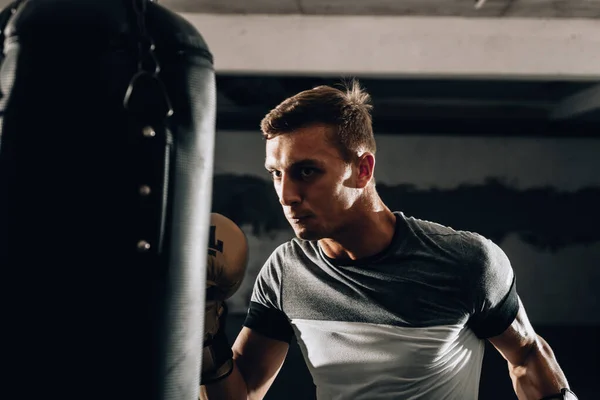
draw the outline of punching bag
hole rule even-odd
[[[2,359],[4,374],[1,397],[23,399],[53,396],[62,399],[197,399],[202,348],[205,272],[210,219],[215,121],[215,83],[212,56],[200,33],[186,20],[157,3],[143,0],[29,0],[12,2],[2,13],[3,32],[0,77],[0,264],[2,275]]]

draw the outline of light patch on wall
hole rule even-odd
[[[572,191],[583,187],[600,186],[600,161],[597,156],[600,152],[600,140],[579,138],[498,137],[424,136],[405,136],[379,135],[377,138],[378,148],[376,174],[378,181],[388,184],[410,183],[420,188],[431,188],[450,189],[466,183],[473,184],[483,183],[489,177],[497,177],[516,189],[551,186],[560,190]]]
[[[407,183],[421,189],[451,189],[463,184],[482,184],[492,176],[517,189],[551,186],[562,191],[571,191],[586,187],[600,186],[600,140],[589,138],[490,137],[415,135],[377,135],[378,148],[376,170],[377,181],[390,185]],[[265,143],[260,132],[227,132],[218,132],[216,138],[215,173],[247,174],[269,179],[264,168]]]

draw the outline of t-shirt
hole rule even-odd
[[[508,258],[500,247],[477,233],[462,231],[395,212],[396,226],[392,241],[388,248],[376,255],[357,260],[339,262],[326,256],[316,241],[308,241],[295,238],[279,246],[267,260],[256,279],[247,316],[244,325],[268,337],[288,342],[295,336],[316,386],[317,398],[321,400],[436,399],[468,400],[477,399],[485,343],[483,339],[498,335],[508,328],[516,316],[519,306],[513,271]]]

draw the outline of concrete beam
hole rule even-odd
[[[370,15],[393,16],[428,16],[432,17],[451,16],[474,18],[486,17],[535,18],[600,18],[600,0],[521,0],[517,1],[503,0],[365,0],[253,0],[249,1],[237,0],[158,0],[158,3],[176,12],[243,14],[294,14],[317,15],[354,15],[361,16]]]
[[[567,119],[576,117],[595,110],[600,110],[600,84],[583,90],[564,99],[555,106],[550,115],[551,119]]]
[[[218,72],[232,74],[283,74],[333,76],[348,75],[379,77],[404,77],[408,76],[433,77],[593,80],[600,79],[600,23],[592,20],[485,19],[408,17],[272,15],[233,15],[182,13],[203,35],[215,57],[215,65]]]

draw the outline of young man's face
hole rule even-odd
[[[309,240],[316,240],[330,238],[344,226],[351,214],[349,209],[354,203],[360,190],[355,187],[354,183],[356,172],[354,167],[343,160],[338,149],[327,140],[327,125],[314,125],[286,134],[280,135],[266,141],[266,152],[265,167],[272,175],[275,189],[286,217],[299,238]]]

